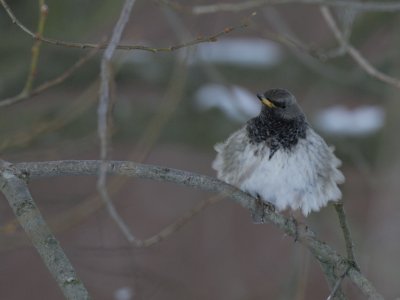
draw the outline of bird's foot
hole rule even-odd
[[[355,260],[348,259],[346,260],[348,265],[349,269],[352,268],[358,271],[360,271],[360,268]]]
[[[251,213],[253,221],[253,223],[258,224],[262,224],[266,223],[266,219],[265,217],[266,213],[265,212],[266,210],[275,211],[275,207],[272,204],[264,202],[259,195],[257,195],[255,203],[255,207],[254,209]]]

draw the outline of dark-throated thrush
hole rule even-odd
[[[330,201],[338,201],[341,197],[341,192],[337,185],[344,182],[344,176],[338,168],[342,162],[333,154],[333,149],[326,144],[322,137],[311,128],[306,119],[294,96],[288,91],[284,89],[270,89],[262,95],[257,95],[262,104],[261,112],[258,116],[248,121],[246,125],[234,133],[224,142],[216,145],[217,156],[213,163],[213,167],[217,172],[218,178],[266,202],[272,203],[279,211],[288,208],[295,210],[300,210],[306,216],[312,211],[318,211]]]

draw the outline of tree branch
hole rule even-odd
[[[302,4],[324,5],[329,6],[342,7],[356,9],[361,12],[364,11],[387,12],[394,12],[400,10],[400,3],[395,1],[389,2],[362,2],[346,0],[252,0],[248,1],[244,1],[235,3],[223,3],[193,6],[191,12],[194,14],[207,14],[219,12],[235,12],[252,9],[267,5],[275,5],[295,3]]]
[[[162,52],[170,52],[178,50],[184,48],[193,46],[201,43],[205,43],[216,42],[220,37],[229,33],[234,30],[242,28],[247,27],[247,24],[243,24],[236,26],[228,27],[217,33],[207,36],[200,36],[192,40],[175,45],[162,47],[152,47],[140,45],[126,45],[118,44],[116,49],[129,51],[132,50],[138,50],[147,51],[155,53]],[[108,44],[98,43],[88,43],[70,42],[56,39],[48,38],[42,36],[38,36],[20,22],[15,16],[11,9],[4,0],[0,0],[0,2],[14,24],[20,28],[24,32],[36,40],[39,40],[50,45],[71,48],[86,49],[91,48],[106,49],[108,46]]]
[[[223,197],[217,196],[213,196],[199,202],[196,206],[191,209],[187,211],[179,218],[172,223],[165,227],[160,231],[156,234],[150,237],[143,240],[139,240],[137,239],[133,242],[134,246],[139,247],[149,247],[166,239],[176,232],[186,224],[194,217],[201,212],[210,205],[214,204],[223,199]]]
[[[171,182],[189,187],[217,193],[230,198],[243,207],[252,211],[256,211],[256,200],[249,195],[238,189],[215,178],[190,172],[162,167],[123,161],[109,161],[107,164],[107,171],[109,175],[119,175],[142,178],[166,182]],[[370,282],[353,266],[348,263],[348,259],[338,254],[329,246],[316,238],[315,234],[304,224],[300,224],[296,225],[293,221],[276,212],[268,206],[265,205],[264,218],[279,228],[288,235],[295,238],[308,249],[321,264],[328,265],[334,270],[336,274],[344,274],[349,267],[348,276],[369,299],[383,299]],[[24,174],[31,179],[59,176],[97,176],[102,161],[94,161],[82,160],[80,161],[64,161],[32,162],[18,163],[12,166],[13,170]]]
[[[327,300],[331,300],[339,298],[344,296],[338,294],[342,292],[341,291],[340,287],[343,280],[346,276],[348,273],[350,266],[351,265],[349,265],[346,271],[338,278],[337,279],[332,288],[331,291],[330,295],[328,296]]]
[[[98,107],[98,133],[100,140],[100,157],[102,161],[98,176],[97,188],[102,199],[106,205],[107,210],[126,238],[130,242],[134,241],[135,238],[122,218],[121,218],[112,202],[111,198],[107,190],[106,182],[107,180],[107,165],[106,161],[108,157],[109,137],[109,129],[108,122],[111,116],[110,104],[111,100],[110,83],[112,79],[111,62],[113,56],[118,44],[120,41],[125,27],[129,19],[135,0],[126,0],[123,7],[119,18],[114,28],[109,44],[103,54],[101,62],[100,85],[100,97]]]
[[[347,256],[351,263],[354,263],[355,268],[359,268],[355,258],[354,251],[354,244],[351,235],[349,227],[347,221],[346,215],[344,210],[344,206],[342,201],[338,201],[340,202],[334,204],[334,206],[338,216],[340,225],[342,230],[345,241]]]
[[[339,43],[353,59],[367,74],[383,82],[393,86],[396,88],[400,89],[400,80],[396,78],[390,76],[376,69],[358,50],[348,43],[346,39],[341,32],[334,18],[330,12],[328,7],[324,6],[320,8],[323,17]]]
[[[27,93],[22,92],[15,96],[0,100],[0,108],[3,107],[9,106],[22,101],[28,99],[45,91],[63,82],[67,79],[78,70],[82,66],[88,61],[98,52],[98,48],[92,50],[84,56],[77,61],[70,67],[57,77],[43,83],[35,88],[34,88]]]
[[[30,68],[26,82],[24,88],[21,93],[23,95],[27,95],[31,92],[34,81],[37,74],[37,69],[40,51],[41,46],[42,42],[40,39],[36,39],[32,47],[31,53],[32,51],[31,59]],[[48,13],[48,8],[44,1],[45,0],[39,0],[39,18],[37,31],[35,36],[41,37],[43,34]]]
[[[68,299],[90,299],[89,295],[83,284],[77,276],[74,269],[57,240],[50,230],[37,207],[24,180],[17,176],[23,177],[23,173],[14,172],[8,168],[7,164],[1,161],[0,172],[0,189],[7,199],[11,207],[19,222],[38,252],[46,266],[57,282],[64,295]]]

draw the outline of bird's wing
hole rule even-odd
[[[217,152],[217,156],[212,165],[212,166],[217,172],[218,178],[226,182],[236,186],[240,186],[241,182],[248,176],[257,165],[257,162],[254,155],[254,151],[250,149],[252,146],[247,135],[246,128],[244,127],[233,133],[225,142],[216,144],[215,149]]]

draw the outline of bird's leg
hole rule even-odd
[[[297,242],[298,240],[299,234],[298,230],[298,226],[299,224],[297,220],[291,212],[290,217],[290,219],[294,227],[294,241]]]

